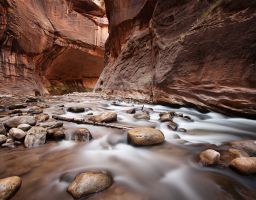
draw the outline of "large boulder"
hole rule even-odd
[[[16,193],[19,189],[22,183],[22,181],[20,177],[14,176],[12,177],[11,177],[0,179],[0,199],[3,200],[8,200],[12,198]]]
[[[202,164],[207,166],[209,165],[213,165],[218,163],[220,159],[220,153],[212,149],[207,149],[209,150],[206,150],[200,153],[200,160],[202,163]]]
[[[45,143],[46,141],[47,129],[40,127],[32,127],[27,133],[26,137],[25,138],[24,143],[25,147],[29,148],[34,147],[36,147],[40,145]]]
[[[88,196],[88,195],[103,191],[104,190],[111,186],[113,181],[111,176],[105,173],[99,172],[87,172],[85,173],[79,174],[75,179],[69,186],[67,190],[72,196],[73,198],[78,199]]]
[[[32,126],[34,126],[36,123],[36,119],[32,116],[16,116],[11,118],[5,122],[5,125],[10,128],[15,128],[19,126],[21,124],[28,124]]]
[[[133,145],[143,146],[160,144],[164,142],[165,138],[162,132],[159,130],[152,128],[146,127],[143,127],[139,128],[135,128],[128,131],[128,142],[132,144]]]
[[[237,158],[231,161],[230,166],[232,168],[240,172],[240,173],[247,174],[255,174],[256,172],[256,157],[240,157],[238,158]]]
[[[105,112],[99,115],[89,117],[88,120],[93,121],[91,122],[103,123],[116,122],[117,120],[117,113],[113,112]]]
[[[12,128],[11,130],[10,128],[9,135],[14,138],[19,140],[24,138],[25,137],[27,133],[26,134],[23,130],[16,128]]]

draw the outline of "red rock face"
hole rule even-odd
[[[34,94],[35,90],[41,93],[47,93],[54,82],[79,82],[83,83],[87,78],[97,78],[103,68],[103,60],[104,44],[108,34],[107,21],[104,17],[104,2],[100,0],[74,1],[58,0],[53,1],[49,0],[3,0],[0,4],[0,31],[1,53],[0,61],[1,65],[0,72],[0,92],[19,94]],[[80,5],[78,2],[82,3],[83,7],[75,7]]]
[[[214,110],[228,114],[237,114],[252,117],[256,117],[256,77],[256,3],[252,0],[218,0],[214,1],[206,0],[144,0],[132,1],[106,0],[107,15],[110,23],[110,36],[106,45],[106,66],[97,84],[97,90],[126,97],[143,98],[158,103],[192,106]]]

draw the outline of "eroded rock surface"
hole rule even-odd
[[[0,199],[3,200],[8,200],[12,198],[19,189],[21,185],[22,181],[20,177],[14,176],[12,177],[11,177],[0,179]]]
[[[184,1],[143,0],[133,1],[106,0],[106,10],[110,25],[110,36],[106,45],[106,66],[97,84],[97,90],[105,93],[128,97],[150,100],[157,103],[166,103],[178,105],[196,106],[230,114],[234,113],[252,117],[256,117],[256,101],[255,97],[256,89],[255,53],[256,49],[255,41],[256,33],[255,23],[256,19],[256,2],[251,0],[219,1],[198,0]]]
[[[105,11],[103,2],[92,0],[85,1],[43,0],[29,0],[25,1],[19,0],[1,0],[0,5],[1,16],[0,19],[0,34],[1,54],[0,61],[1,65],[0,74],[0,92],[5,93],[20,94],[27,94],[38,95],[50,92],[57,93],[67,92],[74,90],[84,90],[85,86],[92,89],[103,67],[103,49],[104,43],[108,35],[107,21],[104,16]]]

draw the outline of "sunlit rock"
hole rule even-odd
[[[111,176],[105,173],[99,172],[87,172],[85,173],[79,174],[75,179],[69,186],[67,190],[75,199],[78,199],[82,197],[88,196],[88,195],[103,191],[104,190],[111,186],[113,181]]]
[[[202,164],[207,166],[210,165],[214,165],[218,163],[220,159],[220,153],[212,149],[207,149],[209,150],[206,150],[200,153],[200,160],[202,163]]]
[[[128,139],[127,137],[128,143],[129,143],[133,145],[144,146],[151,145],[155,145],[160,144],[164,142],[165,138],[163,134],[160,130],[152,128],[144,127],[140,127],[142,128],[135,128],[128,131]]]
[[[256,172],[256,157],[239,157],[241,158],[237,158],[231,161],[230,166],[232,168],[240,172],[240,173],[247,174],[255,174]]]
[[[45,143],[46,141],[46,139],[47,129],[40,127],[32,127],[27,133],[26,137],[25,138],[24,143],[25,147],[29,148],[34,147],[40,146],[41,145]]]
[[[116,122],[117,120],[117,113],[113,112],[104,112],[104,113],[94,116],[89,117],[88,120],[92,121],[93,122],[103,123]]]
[[[11,130],[10,128],[9,135],[14,138],[19,140],[24,138],[25,137],[27,133],[26,133],[22,130],[18,128],[12,128]]]
[[[0,179],[0,199],[3,200],[8,200],[12,198],[19,189],[22,183],[22,181],[20,177],[14,176],[12,177],[11,177]]]

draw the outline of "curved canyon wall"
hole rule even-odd
[[[252,0],[121,0],[105,0],[109,26],[110,35],[106,45],[105,61],[106,66],[97,84],[96,89],[105,93],[118,95],[123,97],[140,98],[152,101],[156,103],[163,103],[179,105],[195,106],[202,109],[209,109],[229,114],[237,114],[252,117],[256,117],[256,1]]]
[[[83,86],[93,87],[101,72],[104,66],[103,54],[105,41],[108,36],[108,22],[105,13],[105,6],[103,0],[21,0],[0,0],[0,42],[1,46],[0,69],[0,93],[25,94],[67,92],[72,89],[76,90],[85,88]]]

